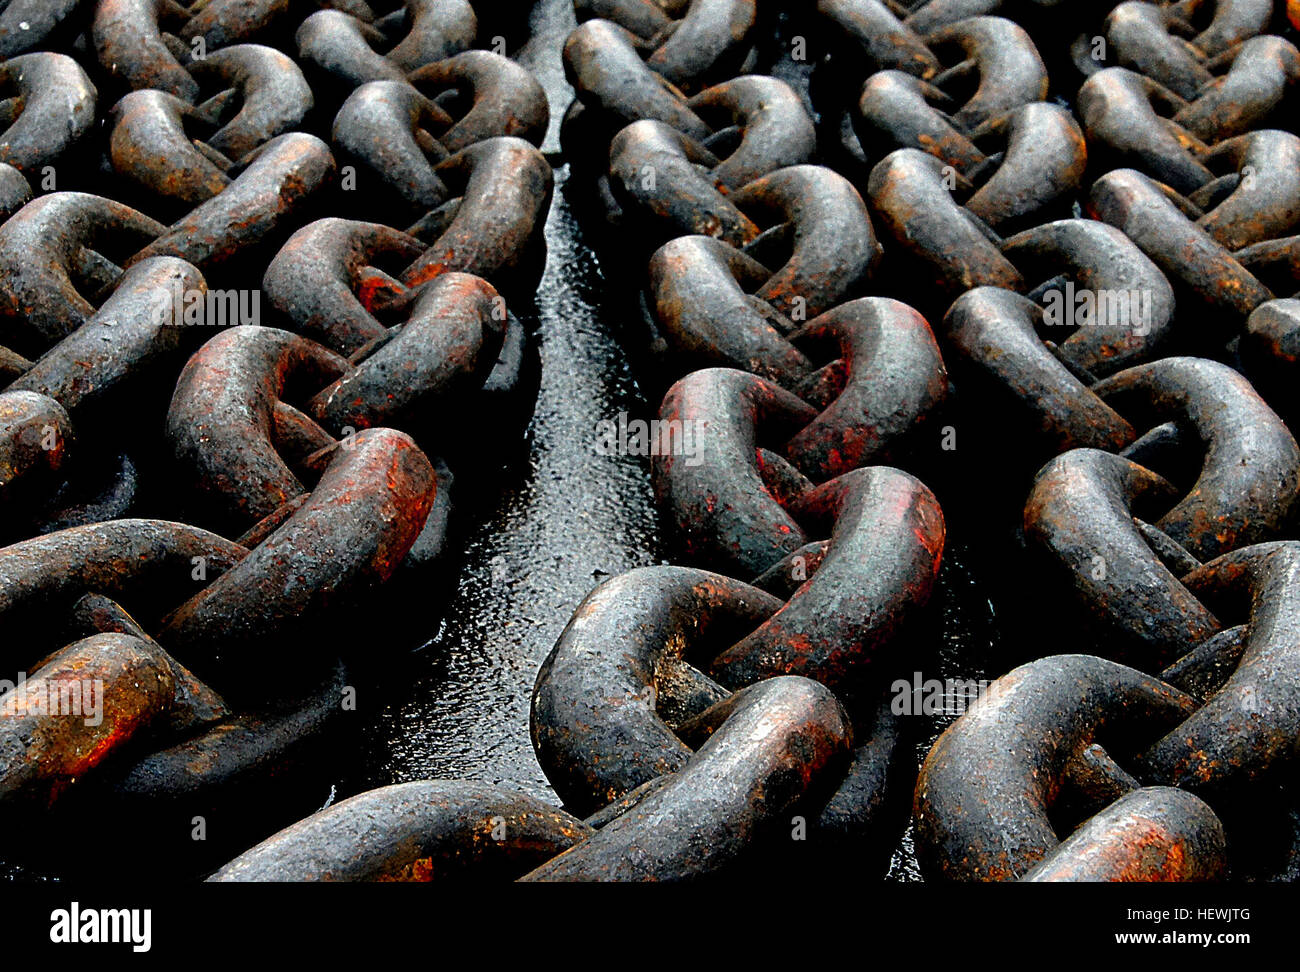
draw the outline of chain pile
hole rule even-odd
[[[1189,0],[1066,9],[1032,0],[819,0],[573,0],[578,22],[562,53],[574,94],[560,137],[612,286],[630,295],[625,344],[660,409],[640,434],[673,563],[629,571],[588,594],[536,676],[530,729],[535,753],[564,808],[489,784],[422,780],[359,794],[290,826],[223,866],[212,880],[667,880],[846,867],[882,877],[907,826],[926,879],[1031,881],[1293,879],[1300,873],[1300,804],[1292,779],[1300,750],[1300,448],[1290,430],[1300,343],[1300,11],[1272,0]],[[0,14],[13,121],[0,139],[0,258],[1,480],[0,619],[35,638],[36,679],[102,677],[106,719],[97,729],[51,718],[0,724],[0,804],[26,807],[223,792],[273,764],[329,720],[369,611],[446,553],[452,470],[470,463],[477,427],[456,433],[449,406],[508,428],[530,397],[526,328],[505,307],[532,297],[551,186],[544,93],[463,0],[240,2],[64,1],[13,41],[17,1]],[[935,740],[918,737],[911,681],[935,665],[947,524],[964,535],[1008,622],[997,681]],[[231,326],[200,345],[177,326],[208,286],[259,278],[278,327]],[[113,196],[34,189],[47,168]],[[101,91],[119,99],[96,134]],[[121,415],[165,416],[165,425],[123,423]],[[526,3],[498,12],[522,26]]]
[[[487,432],[521,437],[537,381],[531,334],[506,303],[528,308],[543,256],[541,232],[553,178],[539,145],[549,118],[543,91],[464,1],[298,4],[279,0],[16,2],[0,11],[5,110],[0,145],[0,543],[0,617],[10,678],[0,702],[0,812],[18,828],[55,812],[72,821],[121,819],[124,835],[176,845],[192,862],[201,847],[188,833],[214,813],[245,821],[250,842],[269,830],[263,803],[286,804],[299,764],[353,702],[376,622],[443,582],[457,555],[452,497],[493,471],[477,442]]]

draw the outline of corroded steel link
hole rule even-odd
[[[268,265],[261,285],[269,301],[291,323],[292,329],[346,356],[386,334],[387,328],[378,318],[407,304],[409,291],[396,277],[426,250],[422,241],[385,225],[330,218],[314,222],[295,233]]]
[[[865,204],[850,182],[827,168],[816,166],[797,166],[779,170],[741,188],[731,197],[742,210],[749,212],[770,237],[778,237],[791,253],[785,263],[774,268],[770,278],[753,294],[780,314],[801,319],[823,312],[842,300],[866,278],[881,252]],[[775,266],[776,261],[768,253],[767,241],[760,237],[749,247],[750,253]],[[771,238],[771,249],[781,254],[781,244]]]
[[[1047,223],[1005,239],[1001,252],[1019,268],[1026,279],[1046,281],[1029,293],[1051,313],[1048,323],[1050,327],[1068,327],[1069,319],[1065,313],[1067,302],[1063,285],[1076,284],[1076,293],[1086,293],[1099,298],[1086,325],[1052,342],[1053,352],[1075,372],[1102,377],[1159,355],[1174,337],[1175,294],[1161,271],[1124,234],[1103,222],[1075,218]]]
[[[813,360],[831,360],[801,381],[794,391],[822,412],[786,444],[786,452],[794,465],[815,481],[823,480],[857,467],[875,463],[904,463],[922,436],[931,430],[947,399],[949,384],[946,370],[928,321],[907,305],[884,298],[864,298],[836,306],[791,334],[791,342],[806,349]]]
[[[280,455],[279,448],[294,446],[298,461],[335,443],[334,437],[303,413],[280,401],[287,384],[314,389],[328,384],[348,371],[349,363],[320,344],[286,332],[262,327],[241,327],[225,331],[205,344],[187,363],[177,383],[167,421],[168,436],[178,463],[194,481],[193,486],[214,519],[245,528],[268,516],[306,490]]]
[[[796,552],[809,541],[804,531],[776,497],[780,495],[799,495],[812,485],[782,458],[778,450],[817,416],[816,410],[801,399],[755,375],[727,369],[708,369],[691,373],[670,389],[659,412],[668,429],[695,430],[695,464],[686,463],[685,447],[678,447],[679,456],[656,456],[655,493],[680,550],[688,560],[742,576],[757,576],[783,557]]]
[[[669,29],[688,7],[690,0],[615,0],[574,0],[573,6],[575,14],[580,22],[598,18],[612,21],[646,41]]]
[[[56,419],[42,427],[39,443],[55,457],[65,457],[73,438],[71,419],[81,426],[83,442],[93,442],[113,426],[111,415],[159,408],[158,389],[167,385],[194,344],[195,331],[183,328],[186,300],[203,299],[207,285],[193,266],[172,258],[154,258],[128,269],[102,305],[82,325],[31,361],[11,356],[7,392],[39,401],[51,400],[59,405]],[[107,468],[94,469],[101,448],[84,451],[82,463],[68,465],[65,477],[47,484],[56,488],[35,498],[20,483],[13,486],[14,497],[26,497],[26,516],[4,525],[3,540],[29,535],[34,526],[40,532],[122,516],[130,510],[138,494],[135,464],[126,454],[109,452]],[[141,436],[135,432],[119,433],[108,449],[135,448]]]
[[[0,59],[6,59],[40,49],[49,49],[51,42],[70,25],[74,24],[78,12],[89,4],[90,0],[11,0],[0,13]]]
[[[453,123],[435,137],[444,150],[451,155],[490,137],[507,136],[521,138],[540,147],[549,122],[549,109],[544,90],[528,71],[505,56],[489,51],[474,50],[465,52],[423,66],[409,73],[409,82],[453,117]]]
[[[61,54],[43,52],[24,55],[0,62],[0,94],[14,109],[7,112],[0,135],[0,160],[30,177],[40,176],[43,168],[61,161],[81,143],[95,123],[96,90],[80,66],[71,58]]]
[[[348,448],[337,448],[314,490],[289,518],[235,566],[161,621],[158,638],[199,673],[222,672],[228,679],[254,661],[274,676],[292,671],[311,655],[305,634],[341,608],[355,605],[361,596],[391,578],[420,535],[432,507],[437,488],[434,467],[409,436],[390,428],[359,431]]]
[[[900,72],[883,72],[867,80],[859,105],[861,124],[858,137],[865,145],[914,148],[931,153],[979,186],[964,205],[995,229],[1011,219],[1026,220],[1064,200],[1080,186],[1086,165],[1086,146],[1079,126],[1064,108],[1042,102],[1031,102],[984,121],[964,134],[955,128],[951,119],[930,108],[923,99],[941,94],[926,83]],[[977,142],[991,150],[982,152]]]
[[[816,145],[815,129],[802,103],[788,85],[774,78],[757,75],[743,75],[699,92],[686,102],[692,110],[713,128],[715,134],[706,142],[706,147],[722,152],[723,146],[733,143],[734,149],[720,159],[710,174],[718,185],[735,190],[778,169],[811,161]]]
[[[681,233],[704,233],[741,246],[759,236],[760,230],[727,196],[773,172],[812,160],[817,139],[811,118],[791,87],[775,78],[745,75],[704,90],[683,104],[691,113],[688,119],[674,118],[669,112],[657,111],[624,127],[611,124],[609,171],[598,175],[598,185],[611,223],[618,227],[625,223],[659,243]],[[596,124],[582,113],[578,121],[571,112],[569,129]]]
[[[1227,870],[1226,839],[1222,823],[1210,807],[1194,795],[1173,787],[1149,787],[1130,792],[1093,816],[1020,878],[1028,882],[1141,882],[1164,881],[1210,882],[1225,878]]]
[[[753,227],[753,244],[742,250],[705,236],[683,236],[664,245],[650,260],[648,306],[672,353],[701,363],[728,364],[757,372],[790,387],[809,369],[809,361],[786,340],[811,316],[820,315],[851,295],[867,277],[880,252],[865,205],[848,181],[821,167],[801,166],[779,170],[731,195],[744,221]],[[786,260],[773,270],[758,260]]]
[[[1106,39],[1121,66],[1130,68],[1156,80],[1184,98],[1190,99],[1214,80],[1216,67],[1229,65],[1247,53],[1247,45],[1266,29],[1271,15],[1271,5],[1261,0],[1216,5],[1215,21],[1202,33],[1185,39],[1174,33],[1188,34],[1187,16],[1205,1],[1197,2],[1161,6],[1144,2],[1124,2],[1115,7],[1106,19],[1105,28]]]
[[[753,297],[753,292],[771,278],[769,269],[726,242],[703,236],[683,236],[664,245],[653,257],[649,265],[651,309],[671,352],[687,365],[721,365],[743,369],[792,389],[812,367],[810,360],[786,339],[797,327],[768,304]]]
[[[678,771],[691,759],[692,749],[676,735],[676,729],[730,693],[705,674],[711,655],[758,627],[783,606],[780,599],[730,577],[685,567],[638,568],[603,583],[583,601],[540,670],[534,690],[530,726],[535,751],[563,803],[579,813],[590,814],[660,776]]]
[[[289,133],[271,140],[244,161],[247,165],[228,187],[167,227],[158,238],[131,258],[131,264],[155,256],[174,256],[189,262],[204,271],[230,263],[274,234],[316,195],[331,184],[336,172],[335,160],[323,141],[306,133]]]
[[[1064,608],[1084,621],[1094,642],[1116,658],[1146,670],[1159,670],[1220,630],[1221,624],[1178,579],[1181,565],[1167,566],[1148,541],[1135,516],[1152,523],[1177,497],[1177,489],[1156,473],[1118,455],[1091,449],[1074,449],[1049,462],[1037,476],[1024,513],[1026,541],[1047,581],[1047,588],[1064,601]]]
[[[34,392],[8,389],[0,393],[0,509],[6,518],[24,514],[60,486],[65,477],[65,467],[75,446],[75,429],[65,409],[54,399]]]
[[[94,45],[101,67],[128,89],[157,88],[191,103],[199,95],[199,85],[189,74],[184,65],[189,59],[189,45],[170,30],[183,30],[185,8],[164,0],[103,0],[96,5],[92,33]]]
[[[578,95],[565,118],[561,136],[578,164],[612,142],[610,187],[600,164],[594,166],[611,220],[620,221],[619,207],[630,205],[651,215],[657,243],[680,232],[702,232],[743,244],[753,229],[721,196],[779,167],[810,161],[816,134],[797,95],[776,78],[745,75],[700,91],[741,68],[756,17],[754,0],[695,0],[687,6],[646,8],[651,20],[668,17],[662,32],[647,40],[635,32],[648,26],[640,12],[619,18],[631,12],[619,4],[578,5],[580,25],[569,37],[564,48],[565,69]],[[708,172],[694,172],[692,162],[707,166]]]
[[[632,123],[644,119],[661,121],[684,134],[704,142],[712,133],[710,127],[688,107],[685,96],[662,77],[648,68],[638,55],[634,36],[617,25],[603,20],[593,20],[580,25],[566,40],[563,54],[566,74],[578,97],[565,116],[564,141],[579,162],[582,154],[604,148],[618,131]],[[604,169],[604,160],[600,159],[597,168]]]
[[[947,377],[928,322],[905,304],[881,298],[865,298],[836,306],[801,327],[750,294],[767,275],[764,269],[725,244],[700,237],[684,237],[663,247],[650,266],[654,311],[675,358],[673,374],[680,374],[691,363],[727,365],[766,378],[796,393],[821,412],[788,443],[789,457],[809,475],[822,480],[868,462],[899,460],[941,406],[947,394]]]
[[[1196,51],[1215,56],[1267,30],[1273,6],[1266,0],[1181,0],[1166,6],[1167,23],[1183,30],[1196,19],[1202,17],[1207,6],[1213,6],[1213,13],[1205,27],[1198,34],[1193,27],[1188,40]]]
[[[365,177],[391,189],[408,211],[408,216],[434,208],[447,199],[447,190],[435,173],[434,166],[446,159],[448,155],[428,132],[453,123],[449,115],[405,81],[374,81],[360,85],[343,105],[335,119],[331,138],[343,161],[359,163]]]
[[[52,805],[69,786],[139,738],[155,723],[161,721],[176,696],[175,676],[165,654],[144,640],[121,634],[99,634],[71,645],[48,658],[25,684],[0,697],[0,807],[18,800],[44,807]],[[69,718],[61,711],[50,712],[49,692],[58,691],[60,683],[77,685],[77,708],[89,713],[99,706],[100,720]],[[82,687],[98,698],[83,697]]]
[[[1248,617],[1248,625],[1241,657],[1224,683],[1205,695],[1205,704],[1182,725],[1165,735],[1140,757],[1139,764],[1147,777],[1192,791],[1216,804],[1243,800],[1246,788],[1279,779],[1293,771],[1296,755],[1294,740],[1300,721],[1300,703],[1295,688],[1300,657],[1295,642],[1296,617],[1300,616],[1300,543],[1280,542],[1238,548],[1184,576],[1185,585],[1225,618]]]
[[[380,788],[355,796],[280,832],[231,861],[208,880],[216,882],[257,881],[362,881],[509,880],[520,876],[589,837],[594,831],[581,821],[545,803],[503,788],[465,782],[421,781]]]
[[[1203,327],[1203,346],[1220,346],[1236,334],[1252,310],[1275,295],[1234,258],[1232,253],[1193,221],[1202,214],[1185,214],[1170,191],[1135,170],[1121,168],[1102,177],[1094,184],[1089,202],[1090,214],[1120,229],[1162,270],[1170,281],[1222,318],[1224,322]]]
[[[1038,225],[1005,240],[997,231],[1023,223],[1025,212],[1044,213],[1032,199],[1045,200],[1050,192],[1027,196],[1016,187],[1020,180],[1000,181],[1008,163],[979,189],[938,158],[915,149],[899,149],[873,168],[868,185],[871,206],[881,225],[888,257],[914,287],[937,286],[945,296],[958,297],[976,288],[994,287],[1026,293],[1039,302],[1053,300],[1072,317],[1074,284],[1091,296],[1120,293],[1147,301],[1140,322],[1123,308],[1099,321],[1105,327],[1081,329],[1063,340],[1060,352],[1075,371],[1104,373],[1156,354],[1169,338],[1174,296],[1160,269],[1121,233],[1083,219],[1061,220]],[[1224,214],[1230,222],[1237,204],[1227,202]]]
[[[793,515],[813,533],[830,532],[816,571],[767,622],[716,657],[709,671],[724,685],[733,687],[782,673],[806,675],[835,688],[869,667],[879,671],[897,650],[906,627],[928,603],[937,578],[945,537],[942,512],[932,493],[920,481],[894,468],[879,466],[853,470],[808,492],[793,504]]]
[[[524,92],[532,107],[519,107],[541,122],[541,127],[520,123],[509,105],[471,107],[460,123],[410,83],[385,81],[365,83],[352,93],[334,120],[332,139],[342,162],[355,163],[367,184],[388,195],[387,199],[372,191],[370,205],[407,222],[446,205],[454,194],[439,175],[444,163],[453,173],[467,158],[472,168],[481,156],[462,156],[480,144],[491,143],[500,152],[508,145],[515,153],[526,152],[512,133],[516,130],[537,142],[545,129],[546,105]],[[536,161],[517,163],[526,171],[538,168]],[[490,57],[486,52],[472,52]]]
[[[1155,113],[1153,102],[1177,98],[1150,80],[1117,67],[1096,73],[1080,90],[1080,107],[1090,140],[1103,147],[1112,166],[1132,166],[1186,196],[1190,210],[1214,210],[1195,220],[1229,250],[1285,233],[1294,226],[1300,195],[1294,174],[1300,152],[1300,140],[1290,133],[1268,129],[1226,139],[1211,147]]]
[[[383,425],[414,430],[421,412],[433,413],[435,423],[441,423],[455,402],[472,401],[496,365],[507,327],[504,303],[488,282],[469,274],[449,273],[434,278],[413,301],[409,318],[389,339],[369,350],[353,356],[348,372],[316,394],[309,403],[310,412],[324,427],[365,429]]]
[[[668,153],[708,167],[707,180],[721,193],[733,191],[780,168],[810,161],[815,149],[815,131],[803,105],[789,86],[773,77],[742,76],[707,89],[686,102],[687,106],[710,125],[708,137],[700,138],[653,117],[634,122],[618,133],[611,144],[611,167],[616,174],[630,166],[624,157],[650,164],[655,154]],[[622,180],[629,192],[633,191],[633,173],[625,173]],[[714,155],[714,150],[730,149],[725,155]],[[671,132],[676,142],[668,141]]]
[[[660,239],[693,232],[717,237],[739,246],[751,242],[761,231],[729,196],[776,171],[810,161],[815,149],[815,130],[801,103],[786,84],[771,78],[744,76],[706,90],[687,102],[716,127],[716,135],[699,141],[661,121],[646,119],[632,123],[614,136],[610,146],[609,188],[616,202]],[[733,149],[719,158],[712,150]],[[823,180],[840,178],[827,171]]]
[[[5,163],[0,163],[0,225],[33,199],[33,194],[31,186],[21,172],[12,166]]]
[[[304,762],[312,741],[339,721],[339,700],[351,678],[343,665],[336,665],[331,675],[315,680],[299,672],[292,697],[276,704],[259,699],[243,701],[238,712],[229,713],[196,734],[189,733],[132,762],[69,792],[69,800],[79,800],[78,808],[87,809],[110,801],[131,817],[164,823],[171,814],[199,809],[209,813],[237,811],[250,792],[265,798],[275,798]]]
[[[226,173],[233,167],[233,160],[217,152],[199,147],[205,144],[193,134],[210,128],[210,123],[194,107],[167,93],[155,90],[143,90],[127,94],[113,109],[115,120],[110,142],[110,156],[116,173],[142,191],[180,206],[182,213],[215,196],[229,186],[232,180]]]
[[[1274,409],[1289,423],[1297,418],[1294,381],[1300,373],[1297,368],[1300,363],[1300,302],[1293,298],[1270,301],[1260,305],[1251,315],[1241,341],[1240,350],[1246,374]]]
[[[152,87],[194,104],[201,96],[200,82],[189,72],[215,50],[255,40],[289,11],[289,0],[198,0],[187,5],[179,0],[97,0],[91,32],[94,49],[101,67],[118,89],[135,90]]]
[[[60,192],[42,196],[32,201],[0,227],[0,273],[7,284],[0,291],[0,342],[18,353],[36,356],[84,325],[96,312],[96,301],[115,286],[131,253],[166,232],[166,227],[124,205],[102,197],[79,193]]]
[[[643,120],[630,125],[615,136],[610,147],[609,189],[624,214],[626,224],[639,231],[650,231],[658,242],[686,234],[703,234],[740,248],[758,237],[761,231],[726,195],[727,190],[709,174],[721,161],[701,145],[659,121]]]
[[[783,677],[753,686],[707,710],[695,732],[703,742],[677,773],[653,779],[595,829],[572,816],[506,790],[477,784],[425,781],[372,790],[284,830],[222,868],[211,880],[433,880],[443,878],[509,878],[539,863],[523,880],[679,880],[717,873],[742,858],[785,817],[822,798],[828,781],[847,761],[851,730],[846,714],[828,690],[806,679]]]
[[[809,679],[785,675],[755,684],[718,703],[699,717],[709,737],[672,777],[577,845],[525,876],[524,881],[683,880],[715,873],[750,851],[803,806],[815,807],[849,763],[853,730],[847,713],[829,689]]]
[[[1179,491],[1147,469],[1117,457],[1089,451],[1071,452],[1047,465],[1037,479],[1024,513],[1027,541],[1042,554],[1060,583],[1120,653],[1140,644],[1156,660],[1171,661],[1171,650],[1182,656],[1218,626],[1161,561],[1168,560],[1181,572],[1234,548],[1276,537],[1292,526],[1300,487],[1300,451],[1284,426],[1240,375],[1223,365],[1196,359],[1168,359],[1126,371],[1095,386],[1100,395],[1145,424],[1172,420],[1205,443],[1205,462],[1190,490],[1175,504]],[[1134,524],[1134,504],[1140,501],[1157,534]],[[1143,441],[1126,452],[1141,456]],[[1155,443],[1154,432],[1144,442]]]
[[[109,145],[109,155],[114,171],[140,194],[140,205],[151,210],[158,205],[181,214],[225,190],[238,173],[238,164],[267,143],[299,126],[313,106],[312,94],[296,64],[275,50],[255,45],[237,45],[195,62],[194,75],[202,84],[206,99],[194,106],[164,91],[144,90],[128,93],[113,109],[114,123]]]
[[[63,637],[71,639],[106,634],[126,635],[141,640],[162,654],[171,670],[176,688],[175,694],[160,730],[181,735],[201,730],[229,716],[231,711],[224,699],[163,650],[157,643],[120,604],[100,594],[87,594],[73,605]]]
[[[1195,223],[1226,248],[1234,250],[1289,234],[1300,228],[1300,139],[1288,132],[1261,130],[1220,142],[1206,160],[1213,171],[1227,171],[1189,197],[1189,203],[1205,212]]]
[[[1197,558],[1158,528],[1134,520],[1130,504],[1139,497],[1118,479],[1107,464],[1118,460],[1100,454],[1072,453],[1045,469],[1025,514],[1031,541],[1046,522],[1058,563],[1059,587],[1076,590],[1077,606],[1093,614],[1088,627],[1120,657],[1133,658],[1144,667],[1179,655],[1217,629],[1217,623],[1174,578],[1197,564]],[[1118,451],[1135,437],[1129,418],[1141,429],[1171,418],[1185,422],[1186,416],[1135,415],[1131,402],[1121,405],[1114,396],[1098,397],[1106,382],[1088,388],[1095,376],[1039,340],[1043,315],[1035,304],[1004,291],[978,290],[962,297],[947,316],[947,336],[958,352],[957,377],[961,389],[981,389],[985,417],[1007,415],[1016,420],[1014,439],[1039,438],[1041,459],[1069,447],[1094,445]],[[1260,519],[1263,538],[1289,528],[1294,447],[1289,434],[1243,382],[1223,367],[1202,361],[1193,369],[1209,381],[1215,368],[1228,386],[1198,395],[1203,423],[1226,400],[1237,407],[1237,422],[1231,408],[1197,433],[1212,451],[1232,456],[1220,463],[1207,457],[1202,476],[1209,479],[1192,487],[1188,503],[1207,507],[1190,517],[1227,544],[1197,554],[1203,557],[1251,540],[1236,537],[1222,526],[1234,513],[1223,505],[1243,501],[1242,521],[1261,515],[1251,503],[1262,503],[1266,509]],[[1125,454],[1147,463],[1179,441],[1172,425],[1156,429]],[[1180,493],[1156,478],[1165,501],[1148,505],[1147,519],[1163,516]],[[1255,485],[1234,479],[1221,493],[1217,476],[1225,476],[1230,462],[1240,462]],[[1196,476],[1184,457],[1168,473],[1187,487]],[[1285,261],[1285,246],[1281,257],[1257,249],[1260,261]],[[1113,288],[1093,284],[1084,290],[1097,297]],[[1072,221],[1052,226],[1087,226],[1086,222]],[[1255,440],[1257,421],[1266,441]],[[1015,257],[1017,247],[1008,244],[1003,251]],[[1044,491],[1044,476],[1054,485]],[[1073,531],[1084,539],[1068,540]]]
[[[131,408],[145,387],[168,382],[181,366],[183,355],[194,347],[193,330],[182,327],[185,297],[202,299],[207,287],[200,273],[190,264],[167,256],[139,262],[126,271],[111,295],[82,326],[44,353],[23,375],[9,385],[7,390],[34,392],[54,398],[76,420],[97,409]]]
[[[1204,461],[1187,495],[1155,524],[1199,560],[1208,560],[1234,548],[1273,539],[1292,526],[1300,496],[1300,450],[1290,432],[1243,376],[1225,365],[1203,359],[1178,357],[1145,364],[1116,374],[1093,386],[1097,394],[1140,427],[1151,428],[1170,421],[1191,433],[1204,451]]]
[[[927,46],[922,32],[912,30],[899,19],[882,0],[818,0],[817,12],[826,19],[833,37],[859,58],[864,57],[872,72],[895,69],[922,79],[931,79],[943,70],[938,58]],[[846,62],[852,55],[841,55]]]
[[[188,19],[179,33],[180,38],[192,46],[197,38],[203,39],[207,51],[228,47],[260,36],[269,29],[283,23],[282,18],[290,14],[293,0],[194,0],[188,7]]]
[[[976,408],[998,428],[1011,432],[1015,449],[1030,449],[1042,459],[1071,448],[1122,449],[1137,436],[1127,420],[1099,398],[1049,347],[1038,334],[1044,319],[1042,309],[1030,299],[1001,288],[981,287],[968,291],[953,303],[943,324],[945,347],[960,388],[975,391]]]
[[[1000,17],[973,17],[938,29],[926,36],[927,44],[938,56],[945,69],[927,81],[941,92],[949,82],[968,82],[977,77],[974,93],[966,102],[948,113],[953,125],[959,129],[970,131],[1023,105],[1044,99],[1048,91],[1047,71],[1029,35],[1019,25]]]
[[[478,20],[468,0],[402,0],[406,16],[385,18],[370,24],[340,10],[321,10],[306,18],[298,29],[295,37],[299,59],[313,73],[329,79],[338,89],[349,90],[370,81],[383,80],[403,81],[408,73],[463,52],[473,45],[479,32]]]
[[[425,252],[400,275],[403,285],[416,288],[444,273],[458,272],[478,275],[507,290],[514,286],[531,289],[542,270],[536,258],[542,246],[542,235],[555,179],[544,155],[533,145],[516,137],[489,138],[457,153],[438,166],[435,173],[448,186],[450,198],[406,231],[426,243]]]
[[[1215,178],[1198,158],[1209,151],[1208,147],[1173,122],[1171,116],[1187,103],[1158,82],[1124,68],[1105,68],[1091,76],[1078,91],[1078,105],[1088,139],[1094,148],[1093,165],[1109,167],[1133,166],[1183,193],[1191,193]]]
[[[334,434],[342,435],[342,449],[349,449],[354,432],[386,422],[420,427],[416,410],[462,388],[480,389],[496,364],[495,352],[507,327],[497,316],[497,296],[485,282],[465,275],[448,275],[423,293],[408,324],[390,340],[379,342],[351,362],[304,338],[269,328],[241,327],[212,340],[192,358],[180,378],[167,423],[177,459],[194,476],[197,492],[207,498],[206,516],[241,529],[283,510],[305,492],[301,478],[313,478],[338,444]],[[280,399],[287,388],[323,387],[312,399],[303,394],[302,411]],[[396,394],[382,387],[389,374],[411,374],[411,386]]]
[[[1284,296],[1300,294],[1300,234],[1256,243],[1236,251],[1233,256],[1242,267],[1264,281],[1276,292]]]
[[[295,36],[299,61],[334,79],[341,89],[350,90],[369,81],[382,80],[402,81],[409,70],[383,56],[379,51],[389,45],[389,39],[375,26],[340,10],[320,10],[304,20]],[[455,52],[450,50],[443,55]]]
[[[40,812],[59,800],[88,773],[97,778],[140,749],[142,743],[198,731],[229,714],[224,701],[154,642],[116,603],[99,595],[87,595],[75,604],[69,634],[75,642],[46,658],[32,675],[0,700],[0,805],[7,810],[19,807]]]
[[[0,548],[0,620],[8,630],[47,631],[49,626],[38,623],[41,612],[69,611],[87,593],[100,593],[126,605],[148,630],[166,612],[207,584],[193,579],[193,558],[203,558],[209,578],[217,577],[247,557],[249,549],[201,529],[179,523],[159,520],[121,519],[58,531]],[[11,669],[47,652],[61,646],[5,643],[6,669]]]
[[[1263,35],[1242,44],[1230,70],[1201,90],[1174,117],[1174,122],[1205,142],[1243,133],[1252,128],[1273,125],[1294,129],[1295,124],[1285,106],[1294,102],[1300,79],[1300,51],[1284,38]]]
[[[936,288],[951,299],[976,286],[993,286],[1019,291],[1025,284],[1019,272],[1000,252],[1001,238],[976,215],[957,201],[947,184],[967,192],[975,187],[933,155],[914,149],[898,149],[872,168],[867,194],[889,252],[907,256],[918,287]]]
[[[578,1],[574,5],[580,21],[607,17],[626,30],[643,53],[646,66],[678,89],[689,91],[718,78],[736,73],[751,46],[750,34],[757,20],[756,0],[692,0],[688,3],[656,3],[657,10],[648,15],[656,19],[659,12],[667,19],[650,34],[644,32],[651,24],[640,11],[627,15],[629,4],[612,4],[599,0],[593,3]]]
[[[999,288],[979,287],[966,292],[951,305],[942,325],[944,348],[958,383],[988,433],[986,446],[1030,462],[1026,477],[1049,458],[1071,448],[1123,449],[1137,436],[1128,419],[1099,398],[1090,387],[1099,378],[1166,353],[1178,344],[1197,344],[1173,328],[1174,292],[1157,267],[1123,234],[1107,224],[1077,218],[1043,225],[1006,240],[1001,253],[1023,270],[1026,279],[1047,279],[1024,296]]]
[[[697,428],[697,453],[657,454],[654,465],[655,491],[676,544],[689,561],[755,578],[789,556],[798,554],[811,541],[807,529],[835,521],[854,505],[839,507],[845,494],[826,485],[815,488],[779,452],[793,424],[806,427],[815,414],[810,407],[763,380],[740,372],[712,369],[690,374],[670,390],[659,415],[668,428]],[[936,528],[942,546],[942,520],[936,508],[919,501],[907,516],[904,547],[923,537],[930,546]],[[905,474],[899,474],[927,497],[925,488]],[[883,526],[887,504],[875,513]],[[911,574],[921,576],[915,564]]]
[[[1127,370],[1094,386],[1095,393],[1141,427],[1157,427],[1124,452],[1127,456],[1160,458],[1161,423],[1170,422],[1204,444],[1204,461],[1185,495],[1156,473],[1123,458],[1089,450],[1074,450],[1050,462],[1038,475],[1024,512],[1026,540],[1052,572],[1056,589],[1069,591],[1073,605],[1104,633],[1109,649],[1147,669],[1155,662],[1165,663],[1217,629],[1217,624],[1173,575],[1237,547],[1271,539],[1291,528],[1300,491],[1300,452],[1288,430],[1241,376],[1225,366],[1198,359],[1172,358]]]
[[[931,104],[947,104],[951,101],[938,87],[903,71],[889,70],[871,75],[864,84],[858,103],[858,112],[854,120],[860,142],[874,149],[882,143],[896,148],[909,147],[930,151],[949,163],[966,170],[985,163],[987,156],[976,147],[969,135],[956,130],[948,115]]]
[[[299,127],[314,104],[312,93],[300,69],[289,57],[272,48],[253,44],[240,44],[214,51],[189,66],[190,73],[197,80],[206,99],[197,105],[198,112],[211,119],[216,130],[203,141],[210,149],[236,162],[273,138]]]
[[[999,881],[1020,879],[1057,850],[1064,836],[1049,816],[1070,790],[1081,790],[1094,800],[1099,790],[1107,803],[1138,785],[1120,768],[1124,761],[1193,714],[1196,700],[1158,679],[1103,659],[1081,655],[1057,655],[1023,665],[1002,678],[938,739],[922,766],[915,797],[915,833],[918,856],[927,878],[950,880]],[[1121,843],[1110,851],[1121,858],[1126,853]],[[1179,819],[1173,826],[1182,832],[1189,822]],[[1093,768],[1104,783],[1091,782]]]

